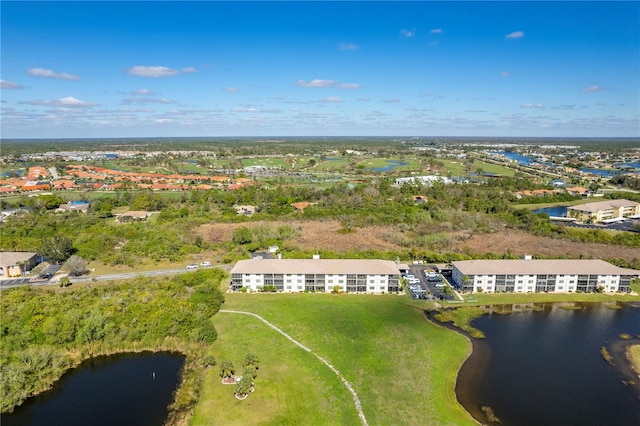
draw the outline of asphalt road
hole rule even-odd
[[[148,277],[179,274],[183,273],[194,272],[186,270],[186,268],[181,268],[177,269],[170,269],[132,272],[115,274],[75,277],[70,277],[70,283],[75,283],[103,281],[113,281],[130,279],[144,276]],[[58,285],[58,280],[53,281],[49,280],[32,280],[29,278],[15,278],[17,279],[5,280],[0,280],[0,288],[9,288],[26,284],[35,286]],[[230,265],[214,265],[211,267],[218,267],[230,271]]]

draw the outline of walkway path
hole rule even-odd
[[[314,352],[309,348],[294,339],[289,335],[259,315],[249,312],[244,311],[224,310],[220,309],[219,312],[226,313],[232,313],[249,315],[257,318],[273,329],[304,350],[312,354],[322,362],[336,374],[342,381],[345,386],[352,394],[356,409],[363,425],[368,426],[360,401],[353,387],[339,371],[326,360]]]

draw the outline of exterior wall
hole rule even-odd
[[[475,275],[467,276],[466,283],[462,273],[454,266],[452,273],[452,278],[454,282],[461,286],[463,291],[476,292],[511,292],[518,293],[539,292],[562,293],[579,291],[584,292],[593,292],[599,287],[603,287],[604,292],[630,292],[630,281],[635,277],[630,275],[554,275],[550,274],[524,275],[515,274],[511,275]]]
[[[7,278],[19,277],[23,275],[23,272],[29,271],[35,267],[37,263],[37,256],[34,254],[31,258],[26,261],[27,263],[21,266],[17,265],[6,265],[1,267],[2,277]]]
[[[354,274],[255,274],[232,274],[231,289],[237,291],[243,287],[252,292],[261,291],[264,286],[272,286],[279,292],[319,292],[332,293],[336,287],[338,292],[357,293],[378,293],[396,292],[400,290],[398,275]]]
[[[635,206],[622,206],[599,210],[595,212],[588,212],[569,208],[567,211],[567,216],[576,218],[579,221],[586,222],[590,221],[595,222],[600,222],[607,219],[622,218],[640,214],[640,204]]]

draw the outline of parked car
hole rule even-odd
[[[42,274],[41,273],[40,278],[45,279],[51,279],[53,275],[51,273],[47,272]]]
[[[209,267],[211,266],[211,262],[207,261],[205,261],[201,263],[200,266],[205,267]]]
[[[189,264],[187,267],[188,270],[194,270],[198,268],[198,265],[196,264]]]

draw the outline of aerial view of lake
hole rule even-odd
[[[456,388],[459,401],[477,418],[483,418],[481,407],[490,407],[502,425],[594,425],[640,425],[640,381],[624,356],[625,346],[630,342],[640,343],[640,303],[620,303],[617,310],[593,303],[579,305],[583,309],[571,310],[562,308],[560,304],[537,304],[540,310],[507,314],[486,315],[474,320],[473,325],[487,334],[485,339],[473,339],[474,352],[461,368]],[[614,366],[605,361],[600,352],[604,345],[614,358]],[[629,341],[619,337],[623,332],[633,336]]]
[[[516,160],[519,164],[527,166],[529,166],[533,161],[531,158],[515,152],[511,152],[501,151],[496,154],[500,154],[512,160]]]
[[[604,177],[612,177],[615,175],[620,174],[625,172],[618,170],[597,169],[595,168],[580,168],[582,169],[578,169],[583,172],[601,176]]]
[[[381,173],[390,171],[397,167],[407,165],[407,163],[403,161],[393,160],[388,160],[387,163],[388,165],[383,167],[371,168],[367,168],[367,170],[370,170],[376,172],[381,172]]]
[[[28,400],[12,413],[2,415],[1,422],[3,426],[28,425],[51,425],[56,424],[68,426],[103,425],[162,425],[167,418],[169,405],[180,380],[180,372],[184,362],[183,355],[169,353],[124,354],[92,358],[63,376],[52,389]]]
[[[538,214],[539,213],[546,213],[550,216],[555,217],[566,217],[567,213],[567,207],[565,206],[557,206],[553,207],[543,208],[535,210],[534,209],[534,213]]]

